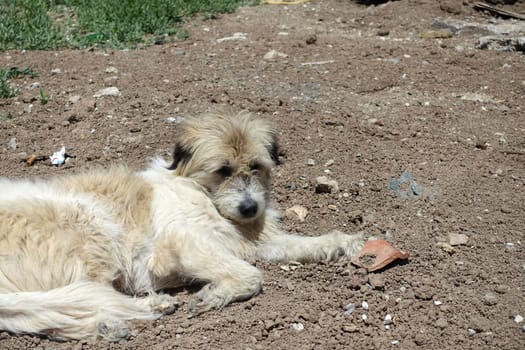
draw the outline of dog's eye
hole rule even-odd
[[[254,162],[252,164],[251,162],[249,166],[251,171],[257,172],[261,170],[262,169],[262,165],[260,163]]]
[[[233,172],[231,167],[229,166],[223,166],[217,170],[216,173],[223,177],[229,177],[231,176]]]

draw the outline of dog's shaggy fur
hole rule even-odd
[[[355,254],[363,243],[361,237],[336,232],[316,237],[306,237],[285,233],[279,229],[279,218],[269,198],[271,168],[278,160],[276,134],[269,124],[246,113],[227,115],[215,113],[185,120],[180,126],[172,165],[157,158],[146,171],[136,173],[123,166],[91,171],[76,175],[45,180],[16,180],[0,179],[0,328],[14,333],[29,333],[46,335],[58,339],[76,339],[100,336],[109,339],[126,338],[129,334],[126,321],[133,319],[154,319],[175,309],[178,303],[175,297],[157,292],[198,281],[205,286],[196,294],[199,302],[189,304],[190,313],[196,314],[254,296],[261,291],[263,279],[262,272],[248,262],[257,259],[273,261],[314,261],[347,258]]]

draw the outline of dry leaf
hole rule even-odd
[[[351,261],[355,265],[366,268],[368,272],[376,271],[386,266],[392,262],[399,259],[406,260],[411,255],[407,252],[401,251],[394,248],[386,240],[368,240],[363,247]],[[364,260],[369,257],[373,257],[370,262]]]

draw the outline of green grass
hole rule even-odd
[[[179,31],[185,19],[200,14],[207,18],[212,18],[220,13],[231,12],[247,0],[0,0],[0,50],[13,49],[52,49],[60,47],[86,47],[96,45],[118,48],[126,48],[152,44],[186,37],[187,33]]]
[[[21,75],[27,75],[33,78],[39,75],[30,68],[26,68],[20,69],[13,67],[9,69],[0,69],[0,98],[9,98],[14,97],[19,94],[20,90],[10,85],[9,80],[13,78],[16,78]]]

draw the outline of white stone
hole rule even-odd
[[[98,91],[93,95],[93,97],[98,98],[108,96],[120,96],[121,94],[118,88],[116,87],[107,87],[109,88],[105,88]]]

